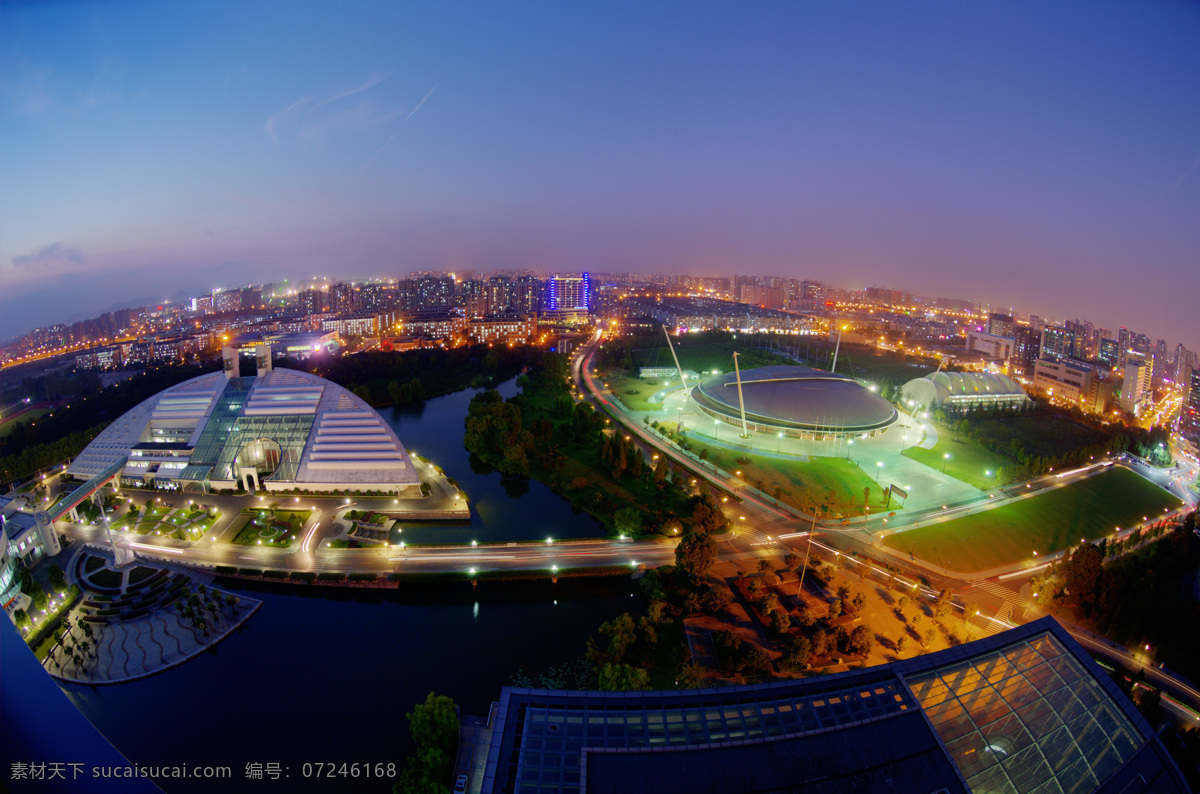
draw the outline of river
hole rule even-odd
[[[486,716],[489,705],[520,670],[533,675],[581,656],[586,638],[601,622],[642,605],[632,579],[563,580],[558,583],[482,584],[474,591],[468,583],[378,591],[219,583],[222,587],[263,599],[264,605],[245,626],[207,653],[179,667],[137,682],[103,687],[60,685],[82,712],[129,760],[142,765],[204,764],[232,766],[233,784],[221,790],[389,791],[391,782],[364,779],[330,782],[303,778],[303,763],[402,763],[411,746],[404,714],[431,690],[454,697],[464,714]],[[540,484],[503,482],[496,472],[473,471],[462,444],[463,422],[471,390],[429,400],[422,409],[385,414],[404,444],[438,464],[461,484],[473,502],[470,527],[405,526],[405,536],[415,542],[505,541],[546,536],[577,537],[602,534],[602,528]],[[248,781],[244,776],[247,764],[280,764],[287,778]],[[212,781],[162,781],[168,792],[212,791]],[[511,396],[516,387],[509,381],[501,392]]]

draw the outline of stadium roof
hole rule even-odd
[[[887,665],[799,680],[701,690],[599,693],[504,688],[493,723],[483,790],[501,792],[653,791],[660,794],[698,790],[824,792],[986,791],[1007,792],[1184,792],[1187,785],[1151,728],[1111,680],[1051,617],[982,640]]]
[[[893,423],[897,415],[891,404],[847,376],[801,366],[772,365],[743,371],[741,375],[741,389],[748,421],[788,428],[855,431],[867,431],[883,428]],[[738,388],[735,373],[726,373],[703,380],[692,392],[692,398],[706,408],[733,418],[740,418]]]
[[[902,388],[903,398],[922,406],[945,403],[1008,402],[1019,402],[1028,399],[1021,385],[1006,375],[990,372],[937,372],[930,375],[910,381]]]

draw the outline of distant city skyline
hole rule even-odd
[[[1200,349],[1200,5],[1087,2],[793,6],[679,4],[403,6],[380,3],[109,3],[0,4],[0,338],[146,299],[318,273],[336,279],[462,269],[773,275],[818,280],[842,288],[893,287],[1060,319],[1080,318]]]

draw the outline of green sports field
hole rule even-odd
[[[883,542],[890,547],[952,570],[972,572],[1010,564],[1031,558],[1033,550],[1042,555],[1068,548],[1083,539],[1094,540],[1113,533],[1116,527],[1125,528],[1181,506],[1181,502],[1165,490],[1127,469],[1116,467],[1098,475],[990,510],[888,536]]]

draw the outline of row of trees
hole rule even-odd
[[[1195,625],[1200,618],[1200,607],[1189,597],[1186,583],[1200,564],[1200,539],[1195,535],[1196,513],[1191,514],[1179,525],[1151,530],[1118,544],[1080,544],[1049,573],[1031,583],[1041,603],[1077,612],[1108,638],[1133,648],[1149,645],[1161,657],[1193,680],[1200,672],[1200,634],[1180,627]]]

